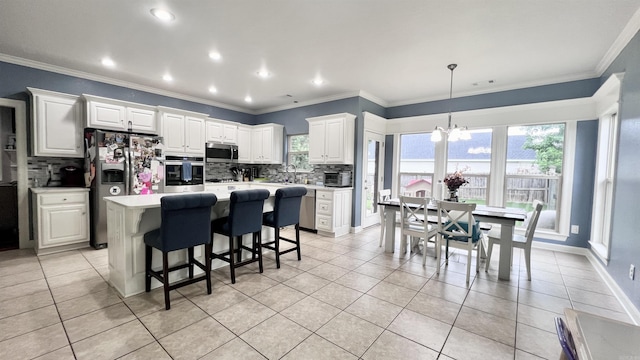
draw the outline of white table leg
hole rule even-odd
[[[396,229],[395,228],[396,210],[388,205],[384,207],[386,221],[385,238],[385,252],[390,252],[390,253],[394,252],[395,244],[395,233]]]
[[[513,224],[501,224],[500,243],[500,254],[499,265],[498,278],[501,280],[510,280],[511,262],[512,243],[513,233]]]

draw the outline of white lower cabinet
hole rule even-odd
[[[341,190],[338,189],[334,190],[316,190],[316,229],[320,235],[336,237],[349,233],[351,221],[351,199],[352,189]]]
[[[55,189],[37,188],[32,190],[32,208],[35,216],[33,227],[36,244],[35,250],[39,255],[89,246],[90,231],[89,218],[89,204],[88,189]]]

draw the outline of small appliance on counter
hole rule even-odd
[[[324,186],[329,187],[348,187],[352,186],[352,179],[350,171],[334,171],[328,172],[324,172]]]
[[[60,174],[61,178],[60,179],[62,187],[85,187],[84,172],[80,167],[69,165],[71,166],[65,166],[60,169]]]

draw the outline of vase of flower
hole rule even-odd
[[[445,177],[444,182],[447,187],[449,191],[449,198],[446,200],[451,201],[458,202],[458,189],[465,184],[469,183],[467,179],[464,178],[461,171],[457,171],[452,174]]]

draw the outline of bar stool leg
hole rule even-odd
[[[275,230],[274,235],[275,236],[274,241],[274,245],[276,260],[277,267],[279,270],[280,266],[280,252],[279,248],[280,232],[280,228],[276,225],[274,229]]]
[[[168,259],[168,254],[167,252],[163,252],[163,280],[164,290],[165,306],[166,311],[170,309],[169,284],[169,275],[168,268],[169,270]]]
[[[232,282],[232,284],[235,284],[235,265],[233,255],[234,254],[233,245],[234,237],[230,235],[229,238],[229,255],[230,271],[230,275]]]
[[[205,244],[205,265],[206,277],[207,293],[210,294],[212,293],[211,274],[211,260],[212,244],[211,242],[207,244]]]
[[[261,273],[263,273],[263,262],[261,246],[261,241],[262,243],[261,236],[261,232],[259,231],[255,233],[254,234],[258,253],[259,271]]]
[[[147,245],[145,245],[145,290],[146,292],[150,292],[151,282],[151,273],[150,275],[152,260],[152,247]]]
[[[237,254],[237,262],[240,262],[242,259],[242,248],[243,242],[242,235],[237,237],[236,236],[236,240],[237,250],[236,248]]]
[[[187,249],[188,255],[188,265],[189,263],[188,271],[189,279],[193,279],[194,275],[194,263],[193,265],[194,259],[194,249],[195,248],[191,247]]]
[[[301,261],[300,239],[300,232],[299,223],[296,223],[295,226],[296,245],[298,261]]]

